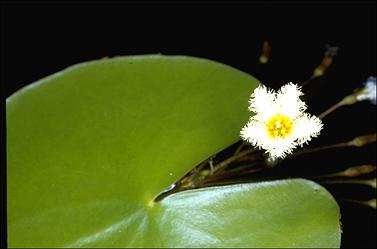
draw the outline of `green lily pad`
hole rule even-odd
[[[320,247],[340,247],[339,209],[335,201],[326,190],[314,183],[304,180],[291,180],[216,187],[181,192],[170,196],[160,202],[154,203],[153,198],[201,161],[218,152],[239,139],[239,131],[250,115],[247,109],[249,95],[259,82],[251,76],[225,65],[207,60],[181,56],[149,56],[122,57],[79,64],[37,82],[21,90],[7,99],[7,181],[8,247],[248,247]]]

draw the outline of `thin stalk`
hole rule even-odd
[[[338,108],[342,106],[351,105],[359,101],[358,96],[363,95],[366,90],[363,88],[354,93],[351,94],[345,97],[340,101],[322,113],[318,116],[321,120],[322,119],[326,116],[331,113]]]
[[[330,174],[321,175],[312,177],[310,178],[314,179],[328,178],[339,177],[355,177],[366,174],[370,173],[376,170],[376,166],[372,165],[361,165],[359,166],[351,167],[346,169],[346,170]]]
[[[214,184],[219,185],[230,184],[234,184],[244,182],[249,182],[251,181],[242,178],[238,178],[236,177],[241,177],[245,175],[246,174],[254,173],[262,170],[266,168],[264,167],[255,167],[253,168],[246,168],[242,170],[232,172],[228,172],[225,174],[220,174],[213,177],[209,178],[202,182],[199,186],[202,187],[209,186],[213,186]]]
[[[235,155],[239,153],[243,148],[246,144],[245,140],[244,142],[243,140],[242,142],[238,147],[234,153],[233,155]]]
[[[320,119],[322,119],[329,114],[338,108],[344,105],[344,102],[343,104],[341,100],[340,102],[339,102],[332,106],[328,109],[322,113],[317,117]]]
[[[340,142],[342,143],[333,144],[325,146],[317,147],[312,149],[308,149],[296,152],[292,154],[286,156],[287,158],[301,155],[305,154],[312,153],[324,150],[336,148],[342,147],[346,147],[349,146],[348,142]]]
[[[318,181],[319,183],[324,184],[354,184],[367,185],[373,187],[371,188],[376,188],[376,178],[372,179],[368,179],[364,180],[352,179],[336,180],[332,180]]]
[[[349,141],[345,142],[338,143],[325,146],[317,147],[312,149],[308,149],[296,152],[287,156],[287,158],[296,156],[304,154],[312,153],[324,150],[336,148],[345,147],[361,147],[370,143],[372,143],[376,141],[376,133],[372,133],[374,134],[370,134],[356,137]]]
[[[331,52],[327,52],[330,50],[326,51],[325,55],[322,60],[320,64],[315,68],[312,74],[309,79],[302,83],[302,87],[304,88],[310,82],[314,79],[324,75],[327,70],[331,65],[333,61],[335,54],[336,56],[336,51]],[[334,49],[329,47],[328,49]]]
[[[213,171],[214,174],[220,171],[221,171],[230,164],[235,161],[242,157],[256,151],[253,149],[249,149],[251,150],[246,150],[239,153],[235,155],[234,155],[227,159],[221,162],[214,166],[214,170]]]
[[[342,200],[354,203],[361,205],[367,206],[372,208],[375,209],[376,209],[376,198],[374,198],[366,201],[362,201],[350,199],[342,199]]]

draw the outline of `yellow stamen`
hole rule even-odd
[[[269,119],[266,124],[267,134],[268,132],[269,136],[275,139],[279,137],[283,138],[283,139],[292,132],[292,123],[289,117],[283,115],[277,114]]]

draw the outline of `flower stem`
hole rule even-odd
[[[256,151],[255,149],[251,149],[249,150],[245,150],[236,154],[221,162],[214,166],[213,174],[214,172],[214,174],[221,171],[228,166],[228,165],[242,157],[247,155],[251,153]]]
[[[238,154],[243,148],[246,144],[245,140],[244,142],[243,140],[240,145],[238,147],[234,153],[234,155]]]
[[[286,156],[288,157],[286,158],[293,157],[305,154],[312,153],[324,150],[336,148],[342,147],[346,147],[349,146],[347,142],[343,142],[341,143],[333,144],[325,146],[317,147],[312,149],[308,149],[296,152],[292,154]]]
[[[320,64],[315,68],[312,74],[309,79],[302,83],[302,87],[304,88],[310,81],[314,79],[324,75],[324,74],[331,65],[333,61],[334,57],[336,53],[334,54],[325,53],[325,55],[322,60]]]
[[[328,109],[319,115],[318,118],[322,119],[329,114],[338,108],[344,105],[341,100],[340,102],[339,102],[336,104],[332,106]]]
[[[293,154],[288,155],[287,157],[291,157],[309,153],[312,153],[324,150],[342,147],[350,147],[354,146],[357,147],[361,147],[365,145],[376,141],[376,133],[372,133],[374,134],[370,134],[356,137],[350,141],[333,144],[316,148],[299,151]]]
[[[334,180],[317,181],[320,183],[323,184],[356,184],[367,185],[373,188],[376,188],[376,178],[372,179],[368,179],[364,180],[352,179]]]
[[[371,199],[366,201],[362,201],[349,199],[342,199],[345,201],[352,202],[357,204],[366,206],[370,207],[374,209],[376,209],[376,198]]]
[[[328,174],[311,177],[313,179],[329,178],[336,177],[355,177],[366,174],[370,173],[376,170],[376,166],[372,165],[359,165],[361,166],[356,166],[348,168],[346,170],[338,172],[332,174]]]
[[[321,120],[322,119],[326,116],[331,113],[335,110],[342,106],[349,105],[351,105],[357,102],[356,96],[355,92],[354,94],[349,95],[345,97],[340,101],[322,113],[318,116]]]
[[[366,94],[369,91],[365,88],[361,88],[355,92],[345,97],[340,101],[339,102],[332,106],[324,112],[319,115],[318,117],[321,119],[322,119],[329,114],[338,108],[342,106],[349,105],[351,105],[361,100],[360,97]]]
[[[356,177],[362,175],[368,174],[376,170],[376,166],[368,164],[364,165],[358,165],[360,166],[351,167],[345,170],[331,174],[322,175],[311,177],[314,179],[326,178],[337,177]]]

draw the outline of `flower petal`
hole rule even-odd
[[[265,122],[271,117],[277,113],[275,102],[274,102],[276,94],[273,92],[268,90],[265,86],[261,85],[254,90],[254,91],[249,101],[250,107],[249,105],[249,110],[253,112],[254,112],[257,117],[257,119]]]
[[[306,113],[301,116],[295,120],[295,123],[293,127],[293,135],[297,141],[298,145],[302,145],[301,146],[309,141],[314,137],[317,137],[320,133],[320,132],[323,127],[322,121],[318,118],[317,118]]]
[[[272,159],[279,158],[277,157],[283,158],[288,154],[292,153],[293,149],[295,149],[297,145],[292,136],[288,137],[283,138],[285,139],[280,138],[274,139],[270,139],[266,141],[265,146],[266,151],[267,151]]]
[[[241,135],[242,139],[250,143],[254,146],[257,146],[263,148],[263,142],[268,135],[266,129],[265,124],[256,120],[253,116],[248,123],[243,127],[241,131]]]
[[[279,109],[279,113],[286,116],[290,117],[292,120],[301,115],[306,109],[306,104],[302,101],[300,100],[300,96],[304,95],[303,94],[299,88],[299,87],[292,83],[289,83],[283,86],[282,86],[277,95],[275,100],[277,105]]]

